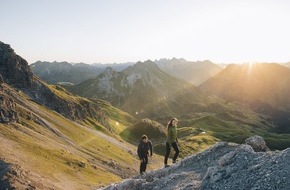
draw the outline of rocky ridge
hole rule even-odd
[[[253,148],[247,144],[240,145],[231,143],[220,142],[205,151],[186,158],[168,168],[165,168],[149,172],[142,176],[138,176],[124,181],[118,184],[114,184],[101,189],[106,190],[118,190],[133,189],[137,190],[141,189],[154,190],[164,189],[168,190],[173,189],[180,189],[185,190],[200,189],[204,190],[213,189],[224,189],[247,189],[251,190],[264,189],[275,189],[284,190],[289,189],[290,183],[290,148],[280,151],[255,152]],[[246,140],[248,142],[256,142],[255,146],[257,147],[264,144],[263,139],[257,135]],[[265,150],[265,145],[262,149]]]

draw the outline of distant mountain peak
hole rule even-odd
[[[151,61],[152,60],[148,60],[144,62],[142,62],[140,61],[135,64],[136,65],[131,66],[124,70],[130,70],[134,69],[133,70],[142,72],[143,71],[149,71],[160,70],[157,64]]]
[[[104,71],[103,73],[110,73],[114,72],[114,69],[111,67],[107,67]]]
[[[114,76],[116,74],[114,73],[118,73],[111,67],[107,67],[100,75],[101,78],[106,77],[106,78],[110,78]]]

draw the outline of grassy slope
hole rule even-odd
[[[138,169],[138,162],[135,152],[137,148],[121,140],[118,140],[95,130],[70,121],[57,113],[35,103],[20,92],[16,92],[12,90],[11,93],[17,100],[17,111],[19,114],[19,123],[4,124],[0,124],[0,142],[5,145],[0,148],[0,156],[8,163],[20,165],[23,170],[35,174],[30,176],[38,176],[29,180],[38,187],[44,185],[43,190],[49,187],[59,189],[88,189],[121,180],[121,177],[125,177],[136,174]],[[108,112],[112,114],[112,122],[117,123],[114,119],[123,120],[118,116],[113,117],[115,108],[109,108]],[[152,163],[151,168],[159,167],[155,159]],[[121,131],[126,126],[121,126],[117,130]]]
[[[279,134],[268,131],[262,128],[256,128],[250,125],[226,121],[222,121],[216,118],[212,117],[207,117],[207,116],[194,122],[192,126],[194,128],[203,130],[211,136],[223,141],[233,142],[238,143],[243,143],[245,139],[253,135],[258,135],[263,136],[269,148],[274,149],[284,149],[290,146],[290,134]]]
[[[105,101],[97,99],[93,100],[91,100],[81,97],[73,95],[70,93],[65,89],[60,86],[50,85],[45,84],[47,83],[42,83],[47,87],[57,96],[62,99],[75,102],[79,104],[80,104],[81,101],[84,101],[92,103],[97,104],[102,113],[107,117],[110,127],[106,127],[101,124],[100,120],[97,119],[93,117],[88,117],[83,121],[78,121],[86,125],[103,132],[104,133],[111,136],[118,138],[119,136],[118,134],[126,128],[126,126],[127,126],[136,121],[132,116],[127,113],[120,110],[114,107],[109,103]]]

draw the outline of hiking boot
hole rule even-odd
[[[174,164],[179,161],[177,160],[173,160],[172,163]]]
[[[164,167],[166,168],[171,166],[167,164],[166,164],[165,165]]]

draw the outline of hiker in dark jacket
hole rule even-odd
[[[171,148],[172,146],[175,152],[172,162],[172,163],[176,163],[177,158],[179,154],[179,148],[177,142],[178,142],[177,137],[177,126],[178,120],[175,118],[173,118],[167,125],[167,134],[166,151],[165,157],[164,159],[164,163],[165,167],[169,167],[169,165],[167,163],[169,155],[170,155]]]
[[[146,170],[146,167],[148,163],[148,159],[149,151],[150,149],[150,156],[152,156],[152,144],[151,142],[146,135],[143,135],[141,139],[140,140],[137,151],[139,159],[140,159],[140,172],[141,176]]]

